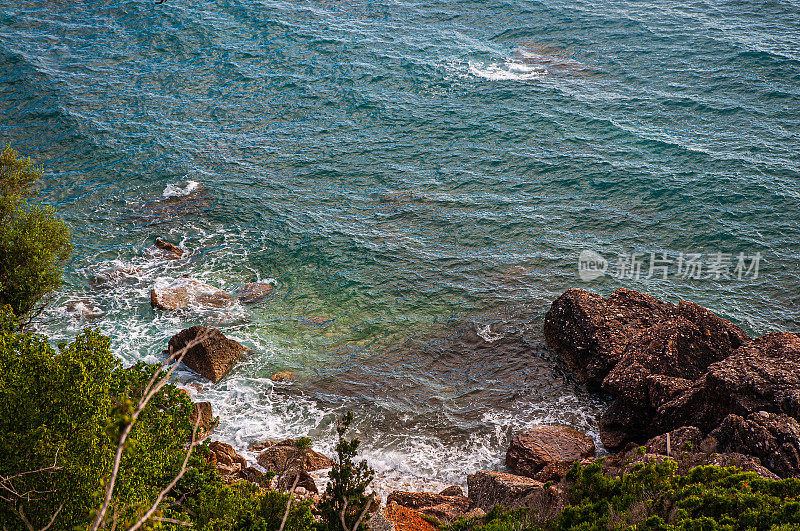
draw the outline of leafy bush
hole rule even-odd
[[[140,364],[125,370],[109,350],[109,339],[96,332],[87,331],[56,352],[42,336],[1,331],[0,336],[0,456],[0,475],[5,477],[58,464],[60,470],[51,473],[27,474],[13,481],[18,492],[38,491],[30,501],[18,501],[16,507],[0,503],[0,521],[10,529],[23,528],[19,507],[37,528],[43,527],[59,506],[64,505],[52,528],[61,530],[85,525],[98,505],[104,479],[109,473],[120,430],[131,403],[156,368]],[[190,415],[193,407],[187,396],[172,386],[166,386],[154,398],[140,417],[127,444],[115,493],[113,510],[122,523],[154,499],[156,494],[173,477],[182,459],[185,442],[191,435]]]
[[[357,454],[357,450],[360,443],[358,439],[348,440],[344,437],[353,419],[353,412],[347,412],[339,422],[337,426],[337,431],[339,438],[336,448],[337,458],[329,474],[330,480],[324,496],[319,505],[319,509],[322,519],[322,528],[331,531],[358,531],[354,528],[365,529],[369,515],[365,513],[359,524],[356,525],[365,509],[372,500],[366,493],[366,489],[374,478],[374,470],[367,465],[366,460],[356,463],[352,460]],[[345,529],[342,530],[341,516],[344,512]]]
[[[31,205],[28,200],[35,195],[31,187],[42,175],[42,169],[34,166],[29,158],[22,159],[15,150],[8,146],[0,154],[0,306],[8,304],[19,319],[26,322],[43,307],[39,304],[42,298],[61,284],[61,267],[68,259],[72,251],[70,231],[64,223],[56,218],[53,208],[37,205]]]
[[[621,529],[635,526],[642,529],[766,529],[785,524],[800,524],[800,479],[773,480],[733,467],[704,466],[696,467],[684,476],[677,474],[677,464],[670,460],[639,465],[633,472],[617,478],[604,476],[600,462],[585,467],[577,466],[570,471],[568,479],[575,482],[569,492],[572,504],[563,511],[556,524],[559,529]]]

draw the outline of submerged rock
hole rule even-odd
[[[226,307],[231,304],[231,296],[226,292],[195,279],[187,277],[181,277],[165,287],[151,289],[151,306],[156,309],[169,310],[183,309],[192,306],[220,308]]]
[[[559,481],[566,473],[574,462],[594,456],[595,446],[591,438],[571,428],[562,426],[537,426],[514,437],[508,449],[506,456],[506,465],[518,474],[542,481]]]
[[[90,321],[91,320],[97,319],[105,315],[105,313],[93,299],[86,298],[70,299],[65,304],[65,310],[77,319]]]
[[[267,297],[272,291],[274,287],[273,283],[256,282],[252,283],[247,283],[239,290],[238,295],[240,301],[245,304],[251,304],[259,301]]]
[[[200,342],[189,348],[183,358],[183,363],[190,369],[215,383],[219,381],[247,349],[236,341],[226,337],[218,329],[209,329],[199,326],[194,326],[180,332],[171,338],[168,344],[168,351],[177,352],[202,335],[205,337]]]
[[[154,244],[157,249],[163,251],[164,258],[171,259],[177,259],[182,257],[185,252],[174,244],[165,241],[157,237]]]
[[[287,381],[291,380],[295,378],[295,373],[292,371],[280,371],[273,373],[270,377],[270,379],[275,382],[280,382]]]

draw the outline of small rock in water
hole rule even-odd
[[[254,282],[252,283],[246,283],[239,291],[239,299],[242,303],[251,304],[260,301],[270,294],[274,286],[272,283],[260,282]]]
[[[194,326],[177,334],[170,339],[167,351],[177,352],[199,336],[206,334],[202,341],[189,348],[182,360],[185,365],[198,374],[216,383],[233,365],[247,349],[236,341],[226,337],[218,329],[209,329],[198,326]]]
[[[291,380],[295,378],[295,373],[292,371],[279,371],[271,375],[270,379],[275,382],[281,382]]]
[[[105,287],[109,287],[120,284],[138,281],[138,276],[143,272],[140,268],[133,266],[125,266],[107,270],[99,273],[89,279],[89,283],[96,288]]]
[[[151,288],[151,306],[156,309],[169,310],[183,309],[192,306],[222,308],[231,304],[231,296],[226,292],[192,278],[185,277],[174,280],[170,285],[163,288]]]
[[[257,462],[266,469],[282,474],[290,470],[299,470],[307,472],[323,469],[331,468],[333,465],[333,461],[327,457],[311,449],[307,449],[301,450],[297,448],[297,441],[289,439],[278,443],[274,443],[269,446],[257,456]]]
[[[105,313],[97,304],[94,300],[82,298],[80,299],[73,299],[66,302],[65,309],[75,317],[82,320],[92,320],[102,317]]]

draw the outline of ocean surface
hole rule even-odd
[[[549,303],[567,288],[581,287],[605,294],[626,286],[671,301],[694,300],[756,335],[778,330],[800,331],[800,7],[797,1],[450,0],[328,1],[95,1],[65,2],[17,0],[0,5],[0,138],[45,167],[40,199],[55,206],[74,231],[75,254],[65,271],[66,282],[39,328],[57,340],[72,338],[86,326],[101,328],[124,363],[160,361],[170,335],[192,324],[213,324],[252,350],[218,385],[181,370],[176,378],[198,400],[209,400],[222,421],[215,436],[243,451],[260,440],[309,435],[321,451],[331,453],[336,416],[353,408],[363,454],[377,471],[380,491],[464,484],[467,473],[481,469],[501,470],[509,437],[533,423],[566,424],[593,435],[606,398],[587,393],[547,348],[540,329]],[[172,313],[151,310],[148,291],[186,274],[233,293],[245,282],[274,282],[273,294],[259,304]],[[188,250],[182,260],[162,260],[151,247],[158,236]],[[273,383],[271,373],[294,370],[293,381]],[[597,259],[579,272],[580,252]]]

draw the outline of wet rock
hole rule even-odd
[[[384,513],[386,520],[392,523],[396,531],[437,531],[436,527],[425,519],[422,514],[412,509],[407,508],[395,503],[388,503]]]
[[[435,518],[442,522],[449,522],[459,518],[469,511],[473,504],[472,500],[460,494],[452,495],[448,495],[420,492],[393,491],[387,498],[387,504],[394,502],[398,504]]]
[[[542,498],[545,488],[542,482],[527,477],[492,471],[480,471],[467,476],[468,490],[468,497],[472,499],[476,506],[487,511],[499,504],[507,508],[535,506]]]
[[[280,382],[292,380],[295,378],[295,373],[292,371],[278,371],[271,375],[270,379],[275,382]]]
[[[155,247],[163,252],[163,256],[168,259],[177,259],[182,257],[184,253],[180,248],[173,244],[165,241],[159,238],[156,238],[155,243]]]
[[[256,282],[252,283],[247,283],[239,290],[238,295],[240,301],[245,304],[251,304],[260,301],[269,295],[272,291],[274,287],[273,283]]]
[[[177,352],[202,335],[203,340],[189,348],[183,358],[183,363],[193,371],[214,382],[218,382],[247,349],[237,342],[226,337],[218,329],[208,329],[197,325],[180,332],[171,338],[168,345],[168,351]]]
[[[65,304],[65,310],[78,319],[83,320],[92,320],[97,319],[105,315],[105,313],[93,299],[85,298],[69,299]]]
[[[333,461],[327,457],[311,449],[306,449],[302,450],[298,449],[296,440],[286,440],[280,442],[274,443],[264,449],[257,457],[257,462],[263,467],[269,471],[273,471],[279,474],[284,474],[290,470],[300,470],[308,472],[323,469],[331,468],[333,465]]]
[[[717,439],[719,451],[748,454],[757,458],[770,470],[782,478],[800,477],[800,422],[784,414],[778,414],[761,411],[744,418],[735,414],[728,415],[716,429],[710,433],[710,437]]]
[[[659,301],[653,297],[629,289],[619,289],[607,298],[579,289],[570,289],[555,300],[545,316],[544,333],[549,346],[559,354],[590,389],[599,390],[603,380],[621,358],[627,345],[638,332],[674,315],[675,309],[673,305]]]
[[[195,279],[187,277],[182,277],[163,288],[151,288],[151,306],[156,309],[169,310],[185,309],[191,306],[203,307],[222,308],[229,306],[232,300],[228,293]]]
[[[142,272],[140,268],[133,266],[124,266],[103,271],[93,276],[89,279],[90,285],[95,288],[109,288],[120,284],[137,282]]]
[[[291,490],[292,486],[297,478],[296,492],[300,488],[307,492],[318,494],[318,489],[314,480],[305,470],[290,469],[290,470],[281,476],[278,481],[278,488],[283,491],[287,491]]]
[[[595,447],[593,440],[589,437],[571,428],[562,426],[537,426],[514,437],[508,449],[506,456],[506,465],[518,474],[543,481],[558,481],[575,462],[594,455]]]

